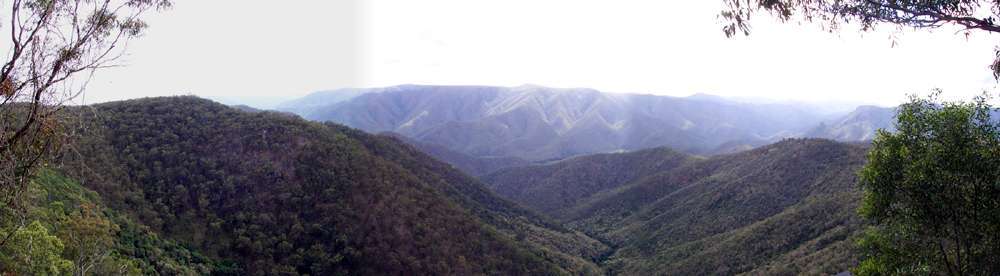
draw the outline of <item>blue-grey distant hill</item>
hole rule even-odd
[[[898,107],[859,106],[854,111],[835,120],[822,123],[805,134],[809,137],[824,138],[833,140],[849,142],[870,141],[875,138],[876,130],[883,129],[890,131],[896,131],[895,124]],[[994,110],[991,117],[996,121],[1000,116],[1000,111]]]
[[[314,94],[302,99],[283,104],[278,109],[294,112],[308,119],[337,122],[374,133],[391,131],[422,142],[442,145],[459,152],[481,157],[509,156],[534,161],[558,159],[584,154],[632,150],[662,146],[666,146],[687,152],[706,153],[734,141],[765,141],[801,135],[828,117],[805,106],[789,104],[753,104],[730,101],[714,96],[700,95],[686,98],[650,95],[605,93],[591,89],[560,89],[529,85],[516,87],[403,85],[383,88],[339,90]]]
[[[293,111],[299,115],[311,114],[329,106],[352,99],[367,92],[373,92],[369,89],[358,89],[346,88],[348,89],[327,90],[314,92],[304,97],[278,104],[275,109],[285,111]]]
[[[894,124],[897,108],[892,108],[872,106],[861,106],[850,113],[842,117],[832,121],[823,123],[807,133],[806,136],[836,140],[841,141],[869,141],[874,139],[877,129],[895,130]]]

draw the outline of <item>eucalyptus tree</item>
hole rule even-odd
[[[9,13],[0,14],[0,33],[5,34],[3,46],[7,47],[0,68],[0,209],[0,218],[6,223],[0,232],[0,248],[17,228],[25,224],[17,218],[22,209],[20,201],[28,182],[37,169],[58,146],[62,136],[60,114],[61,107],[84,92],[88,82],[96,71],[116,65],[127,42],[140,36],[148,25],[141,19],[145,13],[170,8],[170,0],[12,0],[0,2],[0,6]]]
[[[988,104],[985,97],[966,103],[941,102],[933,96],[926,98],[915,98],[899,107],[896,132],[879,131],[868,155],[868,162],[859,174],[863,197],[860,212],[871,223],[860,243],[865,258],[855,272],[861,275],[903,274],[908,275],[1000,275],[1000,169],[1000,132],[992,115],[995,109]]]
[[[872,31],[881,25],[899,29],[935,29],[946,26],[959,26],[958,32],[968,35],[974,32],[1000,33],[1000,1],[976,0],[724,0],[725,6],[720,15],[724,22],[722,28],[725,34],[731,37],[738,34],[750,35],[751,29],[751,18],[761,13],[768,14],[783,22],[810,22],[819,24],[824,29],[831,32],[839,30],[846,22],[860,27],[861,31]],[[988,65],[995,78],[1000,79],[1000,47],[994,53],[995,58]],[[946,53],[928,53],[932,54],[948,54]]]

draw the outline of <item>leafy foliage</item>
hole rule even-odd
[[[206,274],[220,264],[159,237],[148,230],[114,211],[104,207],[96,193],[51,170],[43,170],[33,181],[26,194],[26,219],[33,221],[25,228],[20,228],[0,251],[0,270],[19,274],[38,275],[52,274],[63,275],[155,275],[159,274],[180,275],[191,275]]]
[[[904,274],[993,275],[1000,273],[1000,194],[1000,170],[1000,133],[990,115],[993,111],[984,96],[971,103],[940,103],[934,94],[927,98],[912,97],[909,103],[902,105],[898,113],[897,132],[879,132],[868,155],[869,162],[861,172],[864,199],[860,212],[874,224],[867,232],[861,244],[865,249],[866,258],[856,272],[861,275]]]
[[[0,263],[4,264],[6,270],[19,274],[42,275],[59,275],[71,271],[72,263],[62,258],[61,254],[64,248],[63,243],[38,221],[34,221],[27,226],[15,230],[8,243],[0,253]]]

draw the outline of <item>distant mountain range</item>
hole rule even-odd
[[[821,124],[804,135],[810,137],[824,138],[841,141],[866,141],[874,139],[877,129],[885,129],[891,131],[895,130],[894,124],[895,120],[896,108],[888,108],[872,106],[860,106],[855,110],[848,114],[842,117],[832,121],[820,123]]]
[[[536,163],[560,160],[579,155],[631,151],[665,146],[685,153],[708,155],[738,152],[768,144],[788,137],[818,137],[846,141],[859,141],[871,139],[876,128],[891,128],[894,109],[864,106],[848,114],[829,111],[835,108],[798,103],[777,103],[738,101],[705,94],[682,97],[607,93],[585,88],[561,89],[530,85],[514,87],[402,85],[382,88],[333,90],[320,92],[279,105],[278,110],[294,113],[311,120],[336,122],[372,133],[392,132],[424,148],[436,148],[431,154],[475,175],[482,175],[513,164],[495,160],[521,160]],[[474,170],[467,170],[471,163],[481,163]],[[466,160],[460,164],[449,160]],[[481,158],[489,160],[469,161]]]

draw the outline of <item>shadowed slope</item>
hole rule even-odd
[[[614,189],[643,177],[680,166],[697,159],[665,148],[658,148],[628,153],[590,155],[570,159],[547,165],[511,168],[502,170],[493,174],[483,176],[482,180],[500,195],[534,209],[558,218],[564,209],[576,206],[583,200],[597,193]]]

